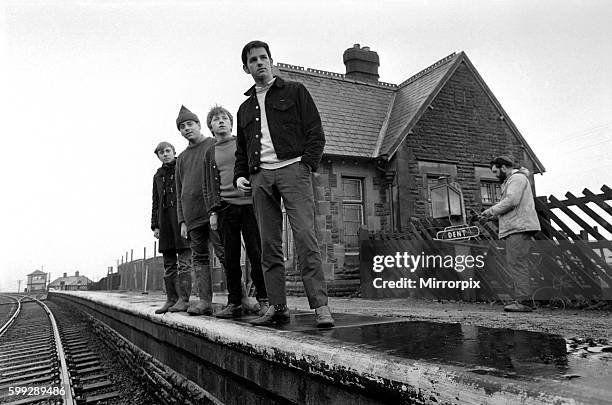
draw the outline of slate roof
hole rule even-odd
[[[510,119],[467,57],[464,52],[451,54],[397,85],[382,82],[369,83],[348,79],[342,74],[329,72],[280,63],[275,66],[275,74],[287,79],[303,83],[311,94],[319,110],[326,136],[325,154],[355,157],[374,158],[385,156],[390,159],[425,111],[460,64],[464,62],[472,72],[491,100],[499,110],[514,133],[536,165],[536,172],[544,172],[544,167]]]
[[[60,287],[62,280],[66,286],[75,285],[86,285],[94,283],[91,280],[84,276],[69,276],[67,277],[59,277],[49,284],[50,287]]]
[[[288,69],[280,65],[281,76],[290,80],[301,82],[305,85],[311,94],[319,110],[326,137],[325,153],[337,155],[363,157],[371,157],[394,96],[395,88],[346,80],[342,75],[313,70],[300,70],[296,67]]]

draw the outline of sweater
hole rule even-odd
[[[207,208],[202,190],[204,179],[204,174],[205,156],[207,149],[211,147],[214,143],[214,138],[206,137],[202,142],[192,145],[191,144],[177,157],[176,172],[177,212],[179,224],[185,222],[188,231],[208,224],[209,220],[207,212]]]

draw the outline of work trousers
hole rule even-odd
[[[531,299],[531,277],[530,270],[531,264],[530,251],[532,243],[532,232],[521,232],[509,235],[504,238],[506,251],[507,270],[513,281],[514,285],[514,299],[517,301],[525,301]]]
[[[310,307],[315,308],[328,304],[327,287],[322,268],[321,257],[315,233],[315,209],[310,167],[299,162],[274,170],[263,169],[251,176],[253,202],[261,238],[262,267],[270,305],[281,305],[286,304],[285,270],[282,246],[282,225],[283,220],[281,204],[282,199],[293,233],[298,260],[298,266]]]

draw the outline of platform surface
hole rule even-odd
[[[294,356],[325,363],[327,368],[341,367],[414,386],[424,383],[423,390],[447,387],[457,390],[474,391],[466,397],[476,399],[480,395],[490,399],[489,403],[503,403],[505,397],[510,403],[515,398],[527,398],[526,402],[541,403],[556,399],[560,402],[593,403],[612,402],[612,348],[605,343],[590,342],[581,346],[561,335],[532,331],[489,327],[457,322],[434,322],[395,316],[374,316],[356,305],[352,313],[335,313],[336,327],[317,329],[312,311],[292,307],[291,323],[269,327],[254,327],[247,322],[256,317],[252,315],[230,320],[223,320],[212,317],[190,316],[185,313],[157,315],[153,311],[163,303],[164,297],[158,294],[148,294],[92,292],[61,292],[114,307],[118,310],[128,310],[163,323],[200,328],[206,336],[231,343],[232,339],[247,343],[264,351],[281,347]],[[215,295],[216,309],[220,309],[227,298],[222,295]],[[435,375],[438,381],[423,382]]]

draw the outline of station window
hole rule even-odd
[[[364,209],[363,186],[363,179],[350,177],[342,177],[342,187],[343,193],[342,212],[344,228],[344,234],[345,252],[349,254],[358,254],[359,250],[359,229],[364,223]]]
[[[501,197],[501,185],[497,182],[481,180],[480,183],[481,197],[481,201],[483,205],[491,205],[495,204],[500,201]]]

